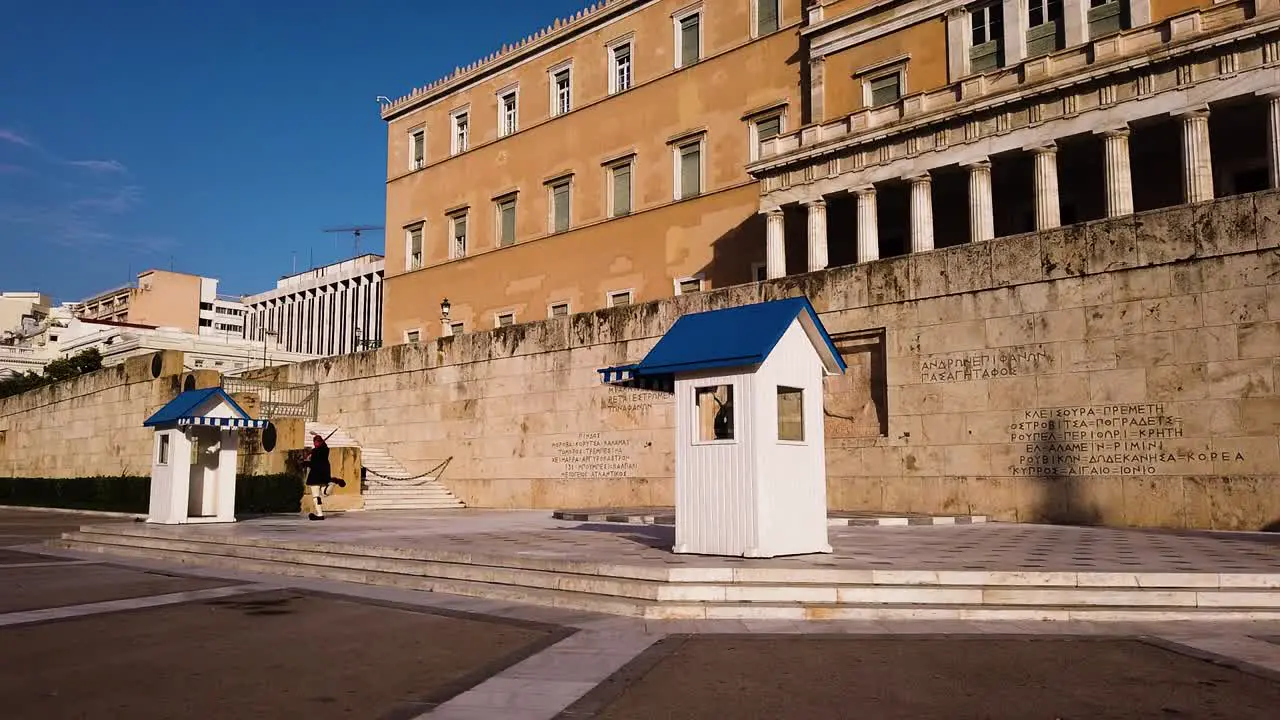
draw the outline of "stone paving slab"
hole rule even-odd
[[[1032,718],[1088,718],[1092,720],[1164,717],[1271,719],[1280,705],[1280,682],[1134,639],[1079,637],[993,637],[989,636],[871,637],[670,636],[661,641],[557,717],[564,719],[638,720],[718,717],[796,719],[860,716],[889,720],[940,720],[963,717],[1017,720]]]
[[[51,562],[66,561],[61,559],[31,553],[12,550],[0,549],[0,567],[8,565],[22,565],[39,562]]]
[[[233,525],[169,527],[154,532],[172,533],[180,537],[247,538],[288,542],[314,542],[458,552],[472,554],[663,567],[723,568],[818,568],[892,570],[941,570],[1146,573],[1280,573],[1280,534],[1033,525],[990,523],[966,526],[915,526],[896,528],[833,527],[828,530],[834,554],[764,560],[681,555],[672,555],[673,527],[587,523],[550,519],[544,511],[465,510],[348,514],[321,524],[284,516],[250,519]]]
[[[286,590],[105,615],[94,615],[49,623],[0,629],[0,697],[4,697],[7,718],[107,717],[151,718],[346,717],[414,717],[548,646],[563,635],[553,628],[496,619],[483,620]],[[32,668],[56,668],[57,672],[32,672]]]
[[[190,577],[101,565],[74,565],[75,573],[55,563],[44,567],[6,567],[0,564],[0,613],[13,613],[44,608],[61,607],[164,594],[185,592],[226,586],[236,583],[212,578]],[[31,554],[31,558],[43,557]]]
[[[73,530],[85,524],[105,525],[111,523],[132,521],[109,519],[101,516],[8,509],[0,509],[0,547],[7,546],[24,545],[43,538],[54,537],[63,532]]]

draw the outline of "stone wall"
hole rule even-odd
[[[166,351],[127,359],[124,363],[70,380],[0,400],[0,475],[31,477],[72,477],[150,474],[153,432],[142,424],[150,414],[180,393],[185,379],[182,352]]]
[[[1280,397],[1276,397],[1280,312],[1280,193],[1265,192],[825,271],[627,307],[301,364],[267,372],[283,380],[321,384],[320,415],[370,445],[384,446],[414,471],[453,457],[443,481],[469,505],[502,507],[665,504],[672,502],[673,408],[670,396],[601,386],[596,369],[639,360],[676,318],[685,313],[801,294],[813,301],[851,366],[847,376],[827,380],[828,481],[832,508],[986,513],[998,519],[1257,529],[1280,520]]]

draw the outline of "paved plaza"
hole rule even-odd
[[[318,718],[337,717],[523,720],[562,718],[1016,718],[1269,718],[1280,703],[1280,623],[1130,623],[921,621],[652,621],[387,587],[70,554],[34,544],[77,526],[105,520],[0,510],[0,706],[18,720],[84,717]],[[960,527],[832,528],[839,547],[835,557],[787,559],[792,564],[835,563],[857,566],[981,563],[985,567],[1207,568],[1216,564],[1276,570],[1274,536],[1197,534],[991,524]],[[301,541],[389,543],[596,557],[617,553],[651,562],[710,562],[664,555],[658,529],[551,521],[546,513],[469,512],[446,515],[431,513],[349,514],[322,524],[278,516],[200,531],[267,534]]]
[[[388,511],[344,514],[324,523],[301,524],[292,518],[273,516],[224,525],[193,526],[172,532],[184,536],[233,537],[468,554],[479,556],[540,558],[600,563],[704,567],[821,568],[861,570],[956,570],[1092,572],[1174,572],[1241,573],[1280,572],[1280,533],[1237,533],[988,523],[975,525],[888,527],[831,527],[828,531],[834,554],[760,560],[670,554],[675,529],[668,526],[576,522],[552,519],[547,511],[466,510],[462,511]]]

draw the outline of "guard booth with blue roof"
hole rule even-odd
[[[160,409],[144,422],[144,426],[155,428],[155,440],[153,448],[148,522],[166,524],[234,522],[238,433],[240,429],[266,427],[267,421],[252,418],[220,388],[185,391]]]
[[[750,557],[767,557],[832,552],[828,540],[823,402],[823,377],[845,372],[845,364],[809,301],[800,297],[681,316],[640,363],[599,370],[605,383],[674,393],[676,406],[675,553]]]

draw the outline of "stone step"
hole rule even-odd
[[[1210,587],[1203,575],[1188,574],[1182,585],[1174,586],[1177,574],[1162,574],[1163,589],[1130,586],[1084,585],[1054,587],[1036,584],[1044,579],[1017,573],[1004,573],[1005,586],[952,585],[916,582],[924,578],[901,571],[877,576],[875,571],[827,574],[827,584],[813,584],[820,570],[805,571],[807,579],[787,569],[758,568],[742,577],[733,569],[709,568],[699,574],[698,568],[643,568],[528,558],[483,558],[455,553],[337,546],[318,550],[315,545],[227,537],[173,536],[127,525],[66,533],[59,547],[113,554],[135,554],[186,562],[252,569],[247,564],[268,563],[285,573],[339,579],[355,574],[366,583],[404,585],[404,577],[418,578],[436,591],[539,603],[537,592],[552,591],[582,596],[572,601],[574,607],[612,613],[619,607],[653,618],[887,619],[891,618],[1163,620],[1280,619],[1280,575],[1240,576],[1236,587]],[[830,582],[842,578],[869,581],[861,583]],[[550,598],[559,607],[569,600]]]
[[[464,509],[466,507],[461,501],[453,500],[441,500],[439,501],[399,501],[391,503],[366,502],[363,509],[367,511],[391,511]]]
[[[374,486],[366,489],[365,496],[392,497],[414,497],[426,495],[434,496],[453,497],[445,488],[437,486],[425,486],[417,488],[398,488],[394,486]]]
[[[508,601],[568,609],[637,617],[644,616],[645,603],[612,596],[520,586],[499,585],[366,570],[360,570],[218,555],[103,544],[77,540],[50,540],[50,546],[68,550],[115,556],[132,557],[231,570],[359,583]]]

